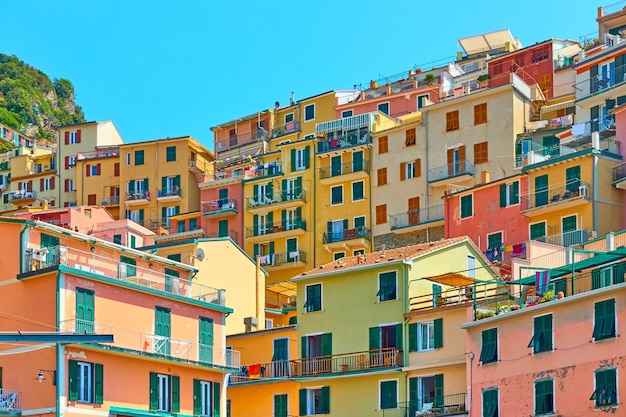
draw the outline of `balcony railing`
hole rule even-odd
[[[78,160],[85,159],[90,159],[106,157],[119,157],[120,153],[119,148],[108,148],[106,149],[99,149],[94,151],[90,151],[80,152],[77,158]]]
[[[254,171],[247,169],[241,169],[239,170],[224,170],[216,171],[213,176],[209,181],[220,182],[226,182],[231,181],[237,179],[241,180],[241,179],[245,180],[254,178]]]
[[[467,160],[457,162],[434,168],[429,170],[429,176],[428,181],[433,182],[443,180],[450,178],[457,177],[463,175],[474,175],[474,168],[472,163]]]
[[[590,232],[586,230],[575,230],[567,232],[550,236],[541,237],[534,240],[542,242],[551,244],[559,246],[567,247],[581,244],[588,241],[590,236]]]
[[[346,134],[341,134],[335,135],[331,138],[324,139],[319,141],[317,147],[317,153],[322,153],[352,147],[359,145],[363,145],[371,143],[371,135],[367,132],[363,132],[360,136],[358,132],[354,131]]]
[[[5,161],[5,162],[0,163],[0,171],[7,170],[10,168],[10,163],[9,161]]]
[[[325,179],[363,171],[368,173],[369,169],[369,161],[364,160],[359,162],[355,161],[339,165],[324,167],[319,169],[319,179]]]
[[[215,146],[215,151],[219,153],[219,152],[226,151],[233,148],[260,141],[267,140],[269,137],[269,133],[263,129],[257,129],[256,131],[248,132],[237,135],[232,136],[226,139],[216,141]]]
[[[565,185],[555,187],[547,188],[543,190],[535,190],[534,194],[526,196],[520,198],[521,206],[521,211],[533,209],[540,207],[564,202],[579,198],[582,198],[589,201],[591,197],[591,192],[590,185],[587,183],[577,179],[575,180],[571,180]]]
[[[383,409],[383,417],[411,417],[423,415],[424,416],[452,416],[468,413],[467,394],[464,393],[430,397],[423,397],[414,401],[398,403],[396,408],[391,408]]]
[[[301,189],[297,190],[297,189],[292,191],[284,190],[280,192],[276,192],[272,194],[267,194],[252,196],[247,197],[246,202],[246,206],[248,209],[266,205],[276,204],[291,201],[301,201],[306,202],[305,195],[305,191]]]
[[[207,202],[202,202],[203,213],[216,213],[229,210],[233,210],[236,211],[238,206],[238,201],[234,199],[220,199]]]
[[[294,295],[290,296],[280,293],[266,289],[265,292],[265,299],[266,305],[273,306],[279,308],[283,308],[296,307],[296,296]]]
[[[215,288],[200,284],[184,277],[177,277],[149,269],[121,262],[107,257],[61,245],[47,248],[29,250],[26,254],[27,271],[37,271],[44,268],[61,265],[118,280],[122,282],[167,293],[200,300],[220,305],[225,307],[225,290]]]
[[[464,304],[468,305],[476,301],[480,301],[492,299],[508,293],[508,287],[491,283],[476,283],[476,285],[472,285],[448,288],[440,292],[421,295],[409,298],[409,307],[411,311],[426,310],[441,308],[448,306]]]
[[[117,327],[106,324],[76,319],[61,321],[60,330],[68,332],[102,334],[113,334],[115,342],[111,347],[143,353],[152,354],[183,361],[201,363],[214,366],[240,368],[240,352],[233,350],[198,343],[198,342],[157,335],[126,328]],[[175,328],[171,329],[176,332]]]
[[[157,189],[158,193],[157,197],[159,198],[176,197],[180,197],[182,196],[182,192],[181,188],[177,186],[174,186],[170,188],[161,189]]]
[[[589,79],[580,82],[575,84],[574,87],[577,94],[577,100],[592,95],[596,95],[622,84],[626,79],[625,75],[626,73],[626,65],[621,65],[621,66],[610,69],[599,70],[597,75],[590,75]],[[623,42],[623,39],[619,42]]]
[[[247,171],[248,175],[254,179],[262,178],[267,177],[271,177],[283,174],[282,168],[280,163],[273,162],[257,166],[252,170]]]
[[[280,223],[276,222],[259,225],[256,227],[246,227],[246,237],[250,238],[249,237],[265,235],[286,231],[299,229],[306,230],[306,224],[305,220],[294,220],[290,221],[286,221],[285,223]]]
[[[10,413],[15,412],[21,412],[21,392],[19,391],[4,388],[0,388],[0,412]]]
[[[379,349],[341,354],[336,354],[291,360],[276,361],[252,365],[242,366],[239,373],[231,375],[230,383],[246,382],[252,380],[275,378],[321,376],[331,374],[342,374],[350,372],[367,372],[371,370],[378,370],[388,368],[394,368],[403,366],[403,356],[401,350],[394,348]]]
[[[261,266],[275,267],[287,264],[295,264],[299,262],[303,262],[306,263],[306,253],[300,249],[295,251],[282,253],[278,253],[266,255],[257,255],[255,259],[260,259]]]
[[[623,163],[613,168],[613,182],[619,181],[625,178],[626,178],[626,163]]]
[[[432,222],[439,221],[444,219],[444,205],[437,205],[439,206],[428,207],[390,215],[389,222],[391,230],[399,229],[413,226]]]
[[[118,205],[120,202],[120,195],[116,196],[102,197],[101,201],[101,205],[105,206],[106,205]]]
[[[276,138],[284,136],[293,133],[298,132],[301,130],[299,121],[291,121],[282,126],[275,127],[272,129],[272,133],[271,137]]]
[[[228,235],[227,236],[223,236],[218,232],[210,232],[206,234],[207,239],[208,238],[215,238],[226,237],[230,237],[233,241],[238,242],[238,231],[232,229],[228,231]]]
[[[354,228],[350,229],[345,229],[341,231],[333,232],[323,232],[323,242],[324,244],[344,241],[363,238],[371,241],[371,230],[363,226],[363,227]]]
[[[36,199],[36,192],[34,191],[18,190],[16,191],[11,191],[9,195],[10,195],[10,200],[13,202],[24,200],[32,200]]]
[[[140,191],[136,192],[127,192],[127,201],[134,201],[145,200],[150,201],[150,193],[145,191]]]
[[[516,167],[519,168],[548,160],[552,158],[569,155],[587,149],[592,148],[591,127],[591,121],[586,124],[585,134],[579,136],[570,142],[547,147],[542,146],[534,142],[528,144],[522,143],[523,149],[522,153],[516,154]],[[611,137],[600,137],[598,145],[599,150],[606,151],[614,154],[621,155],[621,151],[620,142],[616,141],[612,132],[606,129],[612,129],[609,127],[610,121],[605,120],[600,127],[603,134],[606,133],[611,134]]]
[[[369,128],[373,121],[376,112],[371,113],[366,113],[354,116],[346,117],[316,124],[316,135],[320,135],[331,132],[347,132],[365,128]]]

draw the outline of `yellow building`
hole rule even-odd
[[[152,230],[159,230],[158,234],[170,232],[170,216],[200,210],[200,192],[198,183],[204,181],[206,175],[212,174],[213,153],[190,136],[119,145],[120,163],[119,179],[121,198],[120,217],[130,219]]]
[[[77,205],[100,205],[106,208],[115,219],[120,219],[120,154],[118,145],[111,147],[100,147],[93,151],[80,153],[76,160]]]
[[[56,159],[56,155],[52,149],[40,147],[24,154],[17,155],[10,158],[10,190],[8,197],[13,209],[56,206],[59,198],[59,183]]]

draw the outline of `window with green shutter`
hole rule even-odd
[[[130,236],[130,246],[131,248],[135,248],[136,246],[136,236],[132,234]]]
[[[390,271],[392,272],[379,273],[379,288],[377,294],[380,302],[393,300],[397,299],[397,271]]]
[[[461,218],[467,218],[473,216],[473,195],[471,194],[469,195],[463,196],[460,198],[461,212]]]
[[[135,165],[137,166],[141,165],[144,165],[144,150],[136,150],[135,153]]]
[[[171,254],[167,256],[167,258],[174,261],[181,262],[181,254]]]
[[[95,294],[94,291],[80,288],[76,288],[76,333],[94,333],[94,322],[95,318],[94,309],[94,298]]]
[[[40,237],[41,241],[40,242],[40,247],[43,248],[53,248],[59,245],[61,240],[57,237],[41,233]]]
[[[540,223],[531,224],[530,227],[530,240],[534,240],[538,239],[543,238],[546,236],[546,223],[544,222],[538,222]]]
[[[122,242],[122,235],[120,234],[115,234],[113,237],[113,243],[117,244],[121,244]]]
[[[171,309],[156,306],[155,309],[155,330],[154,345],[153,352],[168,355],[170,354],[171,322]]]
[[[199,317],[199,357],[200,361],[207,363],[212,363],[213,359],[214,331],[214,322],[212,318]]]
[[[166,162],[175,162],[176,160],[176,146],[168,146],[166,149]]]
[[[554,413],[554,390],[553,392],[554,383],[552,379],[537,381],[535,383],[535,415],[539,415],[552,414]]]
[[[573,166],[575,167],[570,167],[566,169],[566,190],[571,192],[578,193],[581,183],[581,179],[580,166]]]
[[[103,365],[84,361],[68,360],[68,374],[69,378],[68,383],[68,400],[86,403],[102,404],[104,399],[103,382]]]
[[[306,312],[312,312],[321,310],[321,291],[322,283],[319,284],[307,285],[305,289],[305,301],[304,308]]]
[[[535,207],[539,207],[548,204],[549,195],[548,184],[548,174],[535,177]]]
[[[496,387],[491,389],[483,390],[482,395],[482,407],[483,411],[482,416],[485,417],[499,417],[499,391]]]
[[[220,220],[218,223],[218,237],[227,237],[229,236],[228,231],[228,219],[223,219],[225,220]]]
[[[364,199],[364,183],[363,181],[359,181],[357,182],[353,182],[352,185],[352,201],[359,201]]]
[[[178,219],[177,225],[177,229],[179,233],[185,232],[186,226],[186,221],[183,219],[179,220]]]
[[[498,350],[497,345],[498,333],[497,328],[494,328],[482,331],[482,345],[480,357],[479,361],[484,364],[495,362],[498,360]]]
[[[318,389],[299,389],[299,415],[302,416],[320,414],[330,414],[330,388],[326,386]]]
[[[603,301],[594,303],[594,323],[593,336],[594,340],[599,340],[616,337],[616,329],[615,298]]]
[[[390,380],[388,381],[380,381],[380,404],[379,406],[381,410],[395,408],[397,408],[398,402],[398,380]]]
[[[519,202],[519,180],[514,182],[500,185],[500,207],[506,207],[520,203]]]
[[[197,224],[197,218],[191,218],[193,219],[189,219],[189,230],[191,231],[196,230],[198,229]]]
[[[194,395],[193,414],[201,416],[213,416],[212,411],[213,411],[214,395],[214,383],[209,381],[194,379],[193,384]]]
[[[534,318],[534,330],[533,335],[528,345],[529,348],[533,348],[533,353],[537,353],[551,350],[553,349],[552,330],[552,314],[540,316]]]
[[[605,369],[603,370],[599,370],[595,372],[595,390],[589,400],[595,400],[595,406],[598,407],[618,404],[617,393],[617,369]]]
[[[274,395],[274,412],[273,417],[288,417],[288,413],[287,394],[281,394],[277,395]]]
[[[120,278],[124,280],[125,279],[136,276],[136,259],[124,256],[120,256],[120,261],[119,268]]]
[[[343,199],[343,185],[338,185],[340,186],[335,186],[331,188],[331,203],[332,205],[343,204],[344,200]]]

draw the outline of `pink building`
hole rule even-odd
[[[626,321],[626,311],[622,307],[626,301],[626,285],[623,280],[626,270],[626,248],[621,248],[603,253],[589,253],[586,260],[540,272],[520,281],[520,288],[527,288],[516,294],[512,302],[502,295],[478,302],[476,309],[468,309],[470,322],[461,326],[467,333],[467,379],[471,389],[471,406],[470,417],[553,415],[568,416],[589,416],[600,410],[616,415],[624,415],[624,410],[619,411],[626,381],[624,352],[626,348],[626,341],[620,337],[620,328]],[[551,297],[561,292],[564,298]]]
[[[205,236],[210,238],[223,237],[229,237],[242,248],[244,235],[243,230],[243,209],[244,205],[243,194],[243,169],[240,169],[241,172],[233,173],[233,170],[225,170],[221,172],[222,176],[218,177],[214,180],[206,183],[200,184],[202,217],[201,222],[202,229],[205,231]]]
[[[622,104],[612,110],[615,120],[615,139],[619,144],[621,149],[626,149],[626,106]],[[613,171],[613,185],[617,188],[624,190],[626,190],[626,163],[622,163],[615,167]],[[626,210],[622,210],[622,224],[626,224]],[[626,207],[626,193],[622,193],[622,201],[623,207]]]

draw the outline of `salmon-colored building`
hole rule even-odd
[[[5,244],[0,260],[4,271],[1,280],[3,300],[0,327],[3,331],[73,332],[83,334],[113,334],[114,342],[110,344],[89,343],[45,344],[17,347],[1,343],[0,366],[2,370],[0,410],[21,415],[76,415],[95,414],[123,416],[142,416],[168,414],[226,416],[225,375],[239,368],[238,352],[225,348],[225,317],[234,311],[226,306],[225,292],[193,281],[197,268],[42,222],[1,218],[0,228]]]

